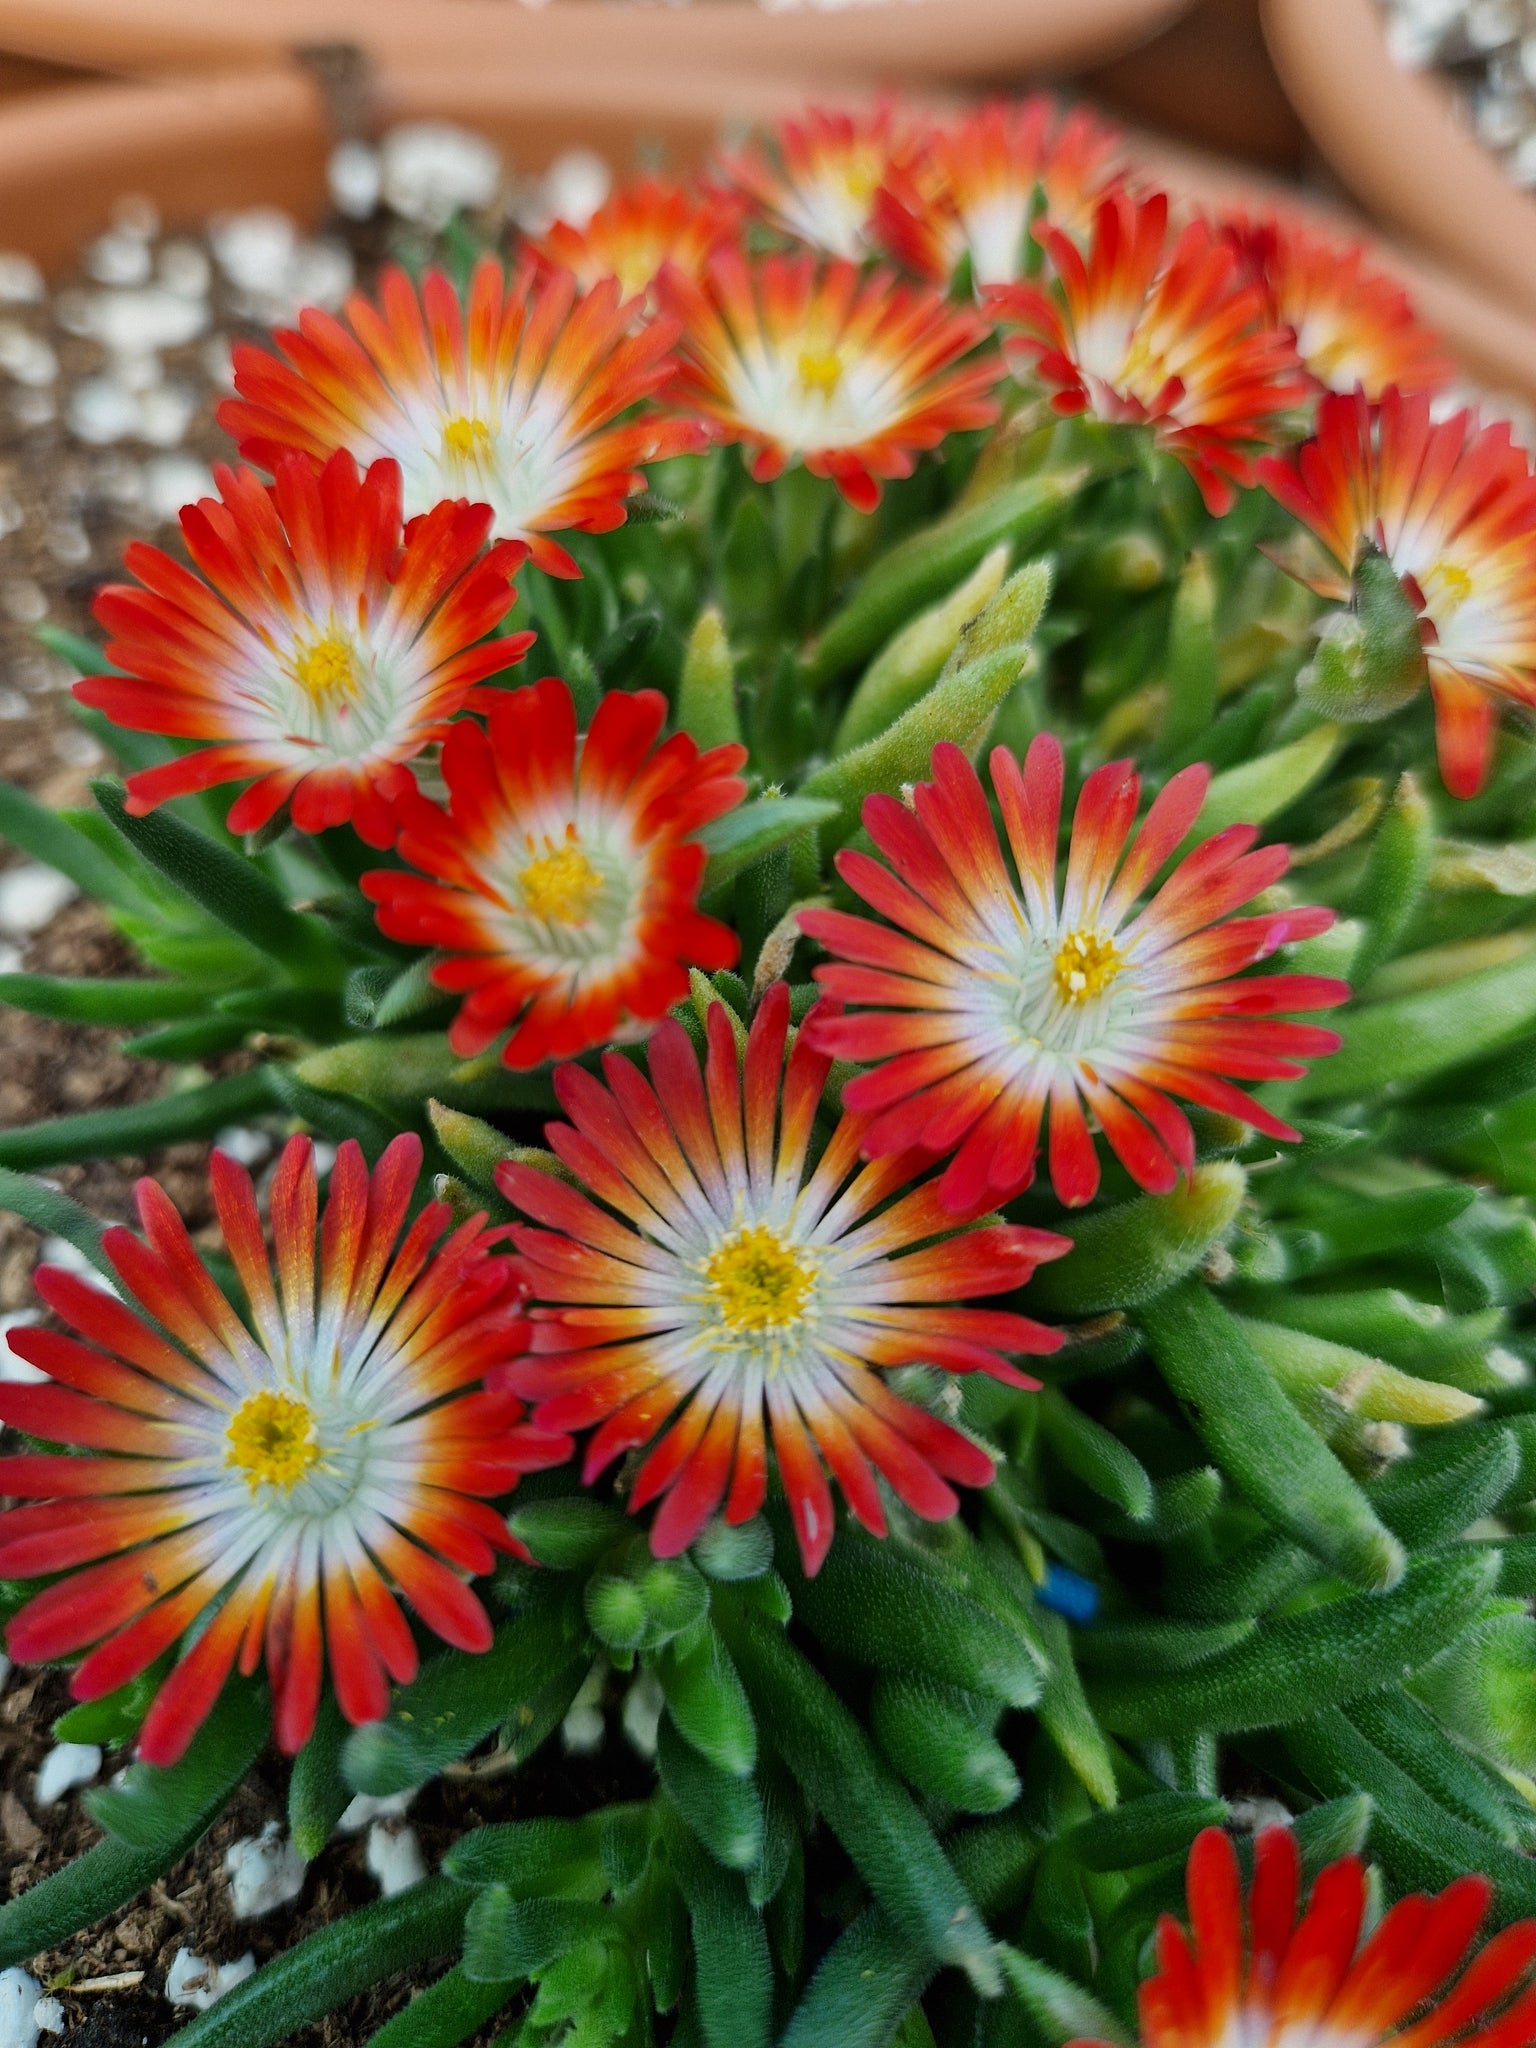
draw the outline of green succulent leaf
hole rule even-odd
[[[822,1959],[781,2037],[780,2048],[824,2048],[831,2042],[842,2048],[885,2048],[935,1972],[934,1965],[883,1912],[869,1908],[844,1931]]]
[[[1301,1418],[1231,1315],[1207,1288],[1194,1281],[1141,1309],[1141,1320],[1155,1361],[1204,1444],[1242,1493],[1276,1525],[1327,1562],[1352,1584],[1374,1589],[1395,1585],[1403,1570],[1403,1550],[1343,1466]]]
[[[705,894],[726,887],[755,862],[803,835],[825,825],[838,815],[838,805],[834,800],[807,793],[788,795],[770,793],[736,808],[702,829],[698,836],[709,853],[704,884]]]
[[[668,1644],[655,1655],[654,1668],[667,1702],[669,1718],[680,1736],[717,1770],[733,1778],[749,1777],[757,1760],[757,1729],[743,1685],[716,1629],[707,1622],[698,1639]]]
[[[105,816],[143,859],[214,920],[246,944],[288,966],[305,979],[340,981],[340,962],[332,938],[320,920],[295,910],[259,866],[162,809],[141,817],[129,814],[123,784],[100,778],[91,788]]]
[[[481,1891],[468,1906],[464,1927],[463,1969],[472,1982],[501,1985],[539,1976],[561,1957],[594,1939],[601,1940],[610,1928],[607,1910],[594,1901],[538,1896],[518,1896],[506,1887],[495,1883]],[[464,1904],[468,1897],[461,1891],[457,1895]]]
[[[1318,1787],[1335,1798],[1357,1793],[1370,1799],[1373,1813],[1371,1836],[1373,1849],[1399,1888],[1437,1890],[1472,1871],[1487,1875],[1496,1885],[1493,1913],[1501,1925],[1536,1912],[1536,1866],[1496,1837],[1452,1812],[1354,1726],[1343,1708],[1333,1707],[1288,1728],[1284,1739],[1292,1757]]]
[[[1074,1241],[1071,1254],[1040,1269],[1030,1280],[1030,1310],[1054,1317],[1094,1316],[1109,1310],[1135,1310],[1160,1298],[1201,1267],[1214,1246],[1223,1242],[1235,1221],[1247,1187],[1242,1168],[1227,1160],[1199,1166],[1168,1195],[1144,1195],[1079,1218],[1070,1217],[1053,1226]]]
[[[1029,1707],[1040,1697],[1041,1659],[1029,1642],[971,1596],[951,1587],[897,1548],[847,1528],[841,1531],[822,1567],[813,1579],[792,1570],[791,1584],[796,1613],[832,1650],[881,1669],[921,1675],[1019,1707]],[[921,1612],[924,1626],[914,1629],[911,1618]]]
[[[872,1690],[870,1727],[882,1751],[911,1787],[921,1795],[965,1813],[993,1813],[1011,1806],[1020,1794],[1020,1780],[1012,1761],[992,1732],[998,1716],[997,1704],[926,1679],[880,1673]]]
[[[284,2040],[378,1982],[453,1952],[458,1946],[470,1895],[443,1878],[428,1879],[391,1898],[381,1899],[341,1917],[274,1959],[172,2037],[178,2048],[260,2048]]]
[[[43,1235],[61,1237],[89,1260],[99,1273],[116,1284],[118,1276],[102,1246],[103,1224],[54,1186],[6,1167],[0,1167],[0,1207],[18,1216]]]
[[[752,1908],[741,1876],[720,1868],[685,1839],[673,1839],[672,1862],[687,1909],[694,1950],[694,1988],[699,2026],[706,2048],[768,2048],[772,2029],[773,1973],[768,1941],[761,1914]]]
[[[322,1699],[312,1735],[295,1758],[289,1781],[288,1809],[290,1832],[296,1850],[307,1860],[313,1860],[322,1851],[354,1794],[342,1771],[341,1752],[350,1728],[332,1692]]]
[[[1130,1870],[1172,1856],[1185,1857],[1196,1834],[1206,1827],[1221,1827],[1229,1816],[1225,1801],[1176,1791],[1153,1792],[1125,1802],[1112,1811],[1098,1813],[1079,1825],[1065,1840],[1069,1851],[1088,1870],[1103,1872]]]
[[[541,1818],[483,1826],[463,1835],[444,1858],[443,1872],[460,1883],[477,1887],[496,1886],[515,1899],[531,1899],[543,1896],[596,1900],[602,1897],[608,1885],[602,1857],[603,1825],[597,1814],[571,1819]]]
[[[864,578],[849,602],[826,624],[805,661],[806,686],[814,690],[871,656],[919,608],[936,602],[974,569],[988,551],[1007,539],[1017,555],[1038,544],[1065,511],[1086,479],[1086,470],[1074,469],[1025,478],[950,514],[891,548]]]
[[[0,782],[0,838],[69,878],[85,894],[114,909],[138,915],[153,915],[154,899],[134,884],[131,875],[82,829],[14,784]]]
[[[1268,1619],[1261,1630],[1187,1673],[1160,1677],[1130,1675],[1094,1681],[1093,1701],[1106,1727],[1125,1736],[1168,1736],[1194,1728],[1228,1731],[1280,1727],[1308,1710],[1347,1701],[1399,1681],[1406,1670],[1422,1667],[1459,1635],[1497,1578],[1497,1560],[1483,1552],[1438,1554],[1413,1561],[1399,1584],[1387,1593],[1349,1595],[1297,1613]]]
[[[455,1965],[414,1996],[410,2003],[370,2036],[364,2048],[453,2048],[477,2032],[502,2009],[517,1988],[516,1983],[480,1984],[469,1977],[462,1965]]]
[[[210,1137],[226,1125],[242,1123],[274,1106],[273,1069],[255,1068],[217,1081],[172,1092],[147,1102],[53,1119],[0,1132],[0,1168],[21,1171],[94,1158],[141,1155],[189,1139]],[[10,1197],[0,1193],[0,1200],[11,1206]]]
[[[731,1870],[749,1872],[760,1862],[765,1828],[762,1801],[751,1778],[731,1775],[711,1762],[680,1735],[669,1713],[659,1723],[657,1762],[662,1785],[681,1817],[718,1863]]]
[[[1111,2044],[1111,2048],[1131,2048],[1131,2036],[1101,2003],[1049,1965],[1005,1944],[1000,1950],[1006,1986],[1053,2048],[1062,2048],[1069,2040],[1086,2039]]]

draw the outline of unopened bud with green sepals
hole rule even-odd
[[[685,1558],[653,1559],[638,1541],[622,1564],[604,1570],[588,1582],[585,1593],[586,1614],[593,1631],[606,1646],[622,1652],[653,1649],[705,1626],[710,1605],[708,1584]]]
[[[1296,680],[1299,699],[1327,719],[1349,723],[1379,721],[1404,707],[1425,687],[1427,673],[1418,617],[1387,557],[1375,548],[1367,548],[1356,567],[1351,608],[1331,614],[1322,628],[1316,653]]]

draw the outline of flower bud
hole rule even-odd
[[[1364,553],[1357,568],[1352,608],[1331,614],[1323,626],[1315,656],[1298,677],[1297,688],[1300,699],[1327,719],[1349,722],[1370,722],[1390,715],[1411,701],[1425,685],[1427,673],[1417,616],[1386,556],[1373,548]]]

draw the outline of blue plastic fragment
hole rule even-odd
[[[1096,1619],[1100,1598],[1098,1589],[1093,1582],[1055,1562],[1048,1562],[1044,1580],[1036,1589],[1036,1597],[1041,1605],[1060,1614],[1071,1623],[1086,1624]]]

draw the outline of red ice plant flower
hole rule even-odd
[[[766,147],[755,143],[722,163],[721,175],[754,203],[772,226],[792,239],[828,255],[857,263],[872,253],[872,229],[877,196],[893,169],[918,163],[931,139],[931,130],[884,99],[866,113],[812,107],[799,119],[784,119]]]
[[[654,178],[641,178],[618,189],[581,228],[557,220],[544,234],[530,238],[530,246],[547,264],[570,271],[584,290],[615,276],[626,300],[643,299],[653,288],[663,268],[670,264],[686,275],[698,277],[710,256],[739,232],[745,202],[734,195],[700,190]]]
[[[487,728],[461,720],[441,750],[447,807],[414,793],[401,803],[399,854],[419,872],[379,871],[362,879],[384,932],[394,939],[440,949],[445,956],[431,971],[437,986],[466,995],[448,1037],[460,1056],[475,1056],[512,1026],[504,1057],[510,1067],[530,1067],[645,1028],[688,993],[688,966],[714,970],[735,964],[736,934],[696,908],[707,856],[697,831],[741,801],[744,748],[728,744],[704,753],[682,732],[658,744],[667,709],[659,692],[609,692],[602,698],[587,733],[579,738],[571,695],[563,681],[548,680],[493,697]]]
[[[269,488],[250,470],[217,469],[218,497],[184,509],[180,522],[196,574],[156,547],[132,542],[124,561],[139,583],[106,585],[93,610],[108,633],[106,657],[126,673],[85,678],[75,695],[123,727],[210,743],[129,777],[127,809],[141,815],[173,796],[254,777],[228,813],[232,831],[255,831],[290,802],[294,824],[310,833],[350,821],[369,845],[387,847],[395,833],[390,799],[415,786],[408,762],[444,734],[479,682],[521,658],[536,636],[529,631],[489,639],[513,602],[512,579],[528,550],[509,541],[484,551],[491,521],[486,507],[444,501],[402,535],[401,479],[394,461],[377,460],[362,477],[350,455],[339,451],[319,470],[304,457],[284,457]]]
[[[1465,1874],[1436,1895],[1412,1894],[1393,1905],[1367,1934],[1367,1875],[1357,1857],[1346,1857],[1323,1869],[1301,1914],[1301,1868],[1295,1837],[1289,1828],[1273,1827],[1258,1834],[1246,1912],[1236,1855],[1230,1840],[1216,1828],[1201,1832],[1191,1848],[1187,1873],[1189,1932],[1169,1915],[1158,1923],[1156,1973],[1140,1987],[1140,2048],[1222,2048],[1239,2041],[1251,2048],[1282,2048],[1303,2042],[1367,2048],[1522,2048],[1536,2037],[1536,1920],[1520,1921],[1473,1948],[1494,1891],[1485,1876]],[[1067,2048],[1108,2048],[1108,2044],[1078,2040]]]
[[[987,295],[991,310],[1011,337],[1004,345],[1018,372],[1054,389],[1053,405],[1062,413],[1090,412],[1109,422],[1143,424],[1190,471],[1213,515],[1229,510],[1237,487],[1252,483],[1252,454],[1280,437],[1284,415],[1310,393],[1289,337],[1270,323],[1262,290],[1243,276],[1235,247],[1207,221],[1193,220],[1170,240],[1166,195],[1139,198],[1118,191],[1100,201],[1087,253],[1047,219],[1036,231],[1056,275],[1051,284],[995,286]]]
[[[301,312],[298,329],[274,335],[282,357],[243,343],[233,352],[238,398],[224,401],[218,416],[248,459],[271,469],[286,450],[323,460],[340,447],[368,462],[385,455],[401,465],[407,516],[423,515],[444,498],[489,503],[497,536],[525,540],[537,565],[555,575],[576,575],[575,563],[551,534],[566,528],[602,533],[624,523],[626,498],[645,482],[636,465],[696,446],[695,430],[646,408],[620,419],[667,382],[675,327],[636,321],[640,306],[624,302],[612,277],[581,293],[571,273],[527,263],[507,282],[499,259],[487,257],[475,268],[465,302],[444,274],[429,270],[418,290],[398,267],[385,268],[378,306],[359,294],[347,301],[345,322],[315,308]]]
[[[266,1655],[281,1749],[295,1753],[312,1733],[326,1659],[343,1713],[357,1723],[386,1712],[389,1680],[409,1681],[419,1658],[397,1594],[443,1639],[468,1651],[488,1648],[492,1625],[464,1580],[516,1546],[486,1498],[509,1493],[522,1473],[562,1462],[570,1440],[527,1425],[516,1398],[480,1387],[487,1369],[523,1349],[522,1286],[480,1215],[440,1243],[450,1212],[435,1202],[406,1224],[423,1151],[414,1134],[390,1144],[370,1174],[354,1141],[340,1146],[323,1214],[309,1139],[290,1140],[272,1182],[270,1258],[248,1173],[219,1151],[210,1163],[214,1203],[251,1316],[247,1326],[208,1274],[166,1195],[148,1178],[136,1190],[144,1238],[117,1227],[103,1238],[125,1300],[60,1269],[39,1269],[38,1293],[75,1335],[28,1327],[11,1332],[12,1350],[50,1375],[51,1384],[0,1384],[0,1421],[86,1453],[0,1458],[0,1492],[36,1502],[0,1515],[0,1575],[62,1574],[10,1621],[7,1647],[20,1660],[51,1660],[89,1650],[71,1680],[77,1699],[96,1699],[135,1677],[204,1620],[157,1693],[141,1731],[140,1755],[160,1765],[180,1757],[234,1667],[251,1674]]]
[[[1405,391],[1438,392],[1454,373],[1435,335],[1419,323],[1406,290],[1373,267],[1367,250],[1361,245],[1335,241],[1282,214],[1271,213],[1255,217],[1231,216],[1222,225],[1240,253],[1246,272],[1263,290],[1271,324],[1290,333],[1304,368],[1324,389],[1349,392],[1360,386],[1373,401],[1394,385]]]
[[[624,1452],[650,1444],[628,1497],[633,1511],[665,1496],[650,1533],[657,1555],[681,1553],[722,1505],[729,1523],[747,1521],[764,1503],[770,1435],[807,1571],[817,1571],[834,1536],[829,1467],[855,1516],[877,1535],[886,1532],[877,1472],[917,1515],[943,1519],[958,1506],[951,1482],[987,1484],[993,1462],[968,1436],[890,1391],[882,1374],[915,1361],[1033,1387],[1005,1355],[1054,1351],[1060,1336],[1015,1313],[956,1304],[1021,1287],[1039,1263],[1068,1251],[1068,1240],[1039,1230],[995,1224],[957,1234],[913,1157],[858,1164],[864,1118],[844,1115],[817,1160],[811,1154],[813,1127],[830,1063],[803,1028],[787,1058],[789,989],[776,982],[760,1002],[742,1053],[725,1006],[709,1007],[704,1074],[683,1026],[668,1018],[648,1041],[649,1080],[618,1053],[604,1056],[605,1085],[579,1067],[558,1069],[555,1089],[570,1123],[550,1125],[547,1139],[578,1185],[517,1164],[498,1169],[499,1187],[534,1224],[512,1231],[534,1298],[532,1356],[498,1369],[493,1381],[536,1401],[535,1419],[548,1430],[596,1428],[585,1455],[586,1483]]]
[[[1446,788],[1459,797],[1475,795],[1487,774],[1501,699],[1536,708],[1536,483],[1527,454],[1512,443],[1508,423],[1481,426],[1470,411],[1435,421],[1427,394],[1388,391],[1378,407],[1359,393],[1325,396],[1319,407],[1316,434],[1290,462],[1270,457],[1259,466],[1263,484],[1319,541],[1325,558],[1316,569],[1299,571],[1319,594],[1345,599],[1363,550],[1382,550],[1418,612],[1434,706],[1438,755]]]
[[[1076,240],[1087,238],[1099,203],[1114,181],[1120,137],[1084,107],[1063,111],[1048,95],[1038,94],[1017,102],[992,102],[961,118],[952,129],[938,130],[922,155],[890,168],[875,201],[874,224],[879,241],[906,266],[931,282],[946,284],[962,257],[968,256],[976,289],[1022,277],[1037,217]]]
[[[932,290],[898,284],[887,270],[863,273],[851,262],[774,255],[753,264],[729,247],[712,257],[699,281],[668,270],[661,276],[661,299],[682,323],[681,368],[670,394],[676,406],[701,418],[715,438],[744,444],[756,480],[769,481],[797,457],[814,474],[832,479],[854,507],[869,512],[880,500],[880,480],[909,476],[919,452],[936,447],[949,433],[990,424],[999,411],[993,392],[1004,370],[994,352],[970,355],[988,337],[987,323],[971,310],[954,307]]]
[[[991,774],[1017,879],[1007,864],[980,779],[961,749],[945,742],[933,752],[933,782],[916,786],[913,811],[886,794],[867,798],[862,819],[885,862],[853,849],[838,855],[838,873],[888,924],[830,909],[802,912],[800,926],[838,957],[814,971],[831,997],[868,1008],[809,1021],[806,1030],[827,1054],[879,1064],[844,1088],[844,1106],[868,1118],[861,1140],[866,1157],[885,1158],[919,1146],[933,1156],[954,1153],[939,1185],[945,1206],[967,1212],[1009,1198],[1032,1180],[1043,1132],[1056,1195],[1073,1207],[1094,1197],[1101,1173],[1089,1113],[1133,1178],[1162,1193],[1195,1164],[1194,1135],[1174,1096],[1232,1115],[1281,1140],[1298,1135],[1233,1081],[1297,1076],[1304,1058],[1337,1049],[1336,1034],[1275,1015],[1341,1003],[1348,985],[1311,974],[1248,976],[1242,970],[1334,922],[1330,909],[1291,908],[1240,918],[1230,914],[1278,880],[1288,864],[1285,846],[1256,847],[1256,827],[1234,824],[1191,851],[1145,903],[1145,890],[1194,827],[1210,777],[1203,765],[1183,769],[1162,790],[1135,831],[1140,782],[1130,762],[1110,763],[1087,777],[1076,807],[1064,886],[1057,888],[1057,840],[1065,771],[1059,742],[1039,735],[1021,765],[1001,746],[991,753]]]

